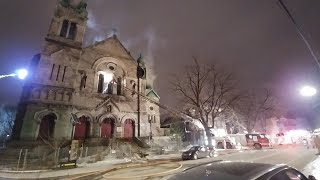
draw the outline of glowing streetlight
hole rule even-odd
[[[305,86],[300,90],[300,94],[303,96],[309,97],[314,96],[317,92],[318,91],[314,88],[310,86]]]
[[[25,69],[20,69],[16,71],[15,75],[20,79],[25,79],[27,77],[28,73],[29,72]]]
[[[28,71],[25,69],[20,69],[18,70],[14,73],[10,74],[0,75],[0,79],[8,77],[17,77],[22,80],[26,78],[28,74]]]

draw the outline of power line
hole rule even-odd
[[[290,12],[282,0],[278,0],[282,9],[284,10],[294,25],[300,36],[304,42],[304,43],[310,52],[313,58],[317,64],[319,68],[320,71],[320,65],[319,60],[315,54],[313,49],[311,45],[305,37],[303,32],[302,30],[291,14]]]
[[[142,98],[163,109],[176,116],[183,117],[183,116],[194,119],[190,116],[189,116],[183,112],[176,110],[173,108],[167,106],[157,101],[152,99],[152,98],[147,97],[146,95],[141,92],[139,92],[140,97],[142,97]],[[135,90],[128,87],[123,84],[120,84],[121,87],[125,90],[131,92],[129,93],[134,93],[138,94],[139,93]],[[104,104],[105,102],[100,103],[102,104],[98,104],[98,106],[100,106]],[[118,82],[114,82],[112,83],[118,84]]]

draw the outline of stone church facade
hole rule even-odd
[[[34,56],[29,70],[30,74],[23,89],[13,132],[13,138],[23,140],[60,139],[63,138],[81,140],[92,138],[128,138],[137,137],[140,126],[140,137],[159,136],[164,134],[160,127],[160,119],[159,108],[156,104],[160,98],[145,77],[147,70],[141,62],[144,73],[140,80],[140,124],[138,121],[137,100],[138,95],[137,62],[121,43],[115,35],[102,41],[86,47],[82,45],[88,18],[86,8],[86,1],[72,0],[58,3],[40,54]]]

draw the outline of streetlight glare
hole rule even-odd
[[[17,70],[16,73],[17,77],[20,79],[25,79],[27,77],[28,73],[29,72],[25,69],[19,69],[21,70]]]
[[[314,96],[317,92],[318,91],[314,88],[310,86],[305,86],[300,90],[300,94],[303,96],[308,96],[306,97]]]

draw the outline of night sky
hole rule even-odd
[[[201,62],[215,61],[225,68],[235,73],[239,80],[242,88],[271,88],[284,105],[288,105],[289,108],[302,106],[311,101],[299,97],[298,88],[306,83],[314,85],[319,84],[320,71],[288,17],[280,7],[277,0],[260,1],[254,0],[160,0],[156,1],[144,0],[89,0],[88,8],[89,14],[89,20],[85,40],[85,46],[101,40],[109,36],[114,32],[132,54],[136,58],[140,52],[145,56],[145,61],[150,64],[155,80],[154,86],[161,98],[161,103],[172,105],[174,104],[168,81],[174,72],[183,72],[180,67],[192,62],[192,56],[198,57]],[[0,8],[0,74],[8,74],[21,67],[26,67],[33,55],[39,52],[48,28],[57,1],[51,0],[0,0]],[[320,0],[284,0],[290,10],[310,41],[318,56],[320,51]],[[0,79],[0,102],[14,104],[18,101],[22,86],[22,82],[13,78]]]

